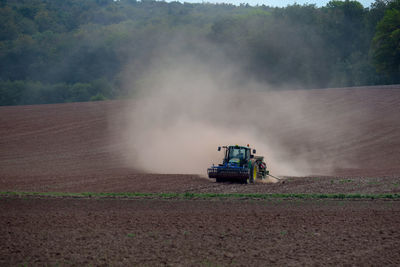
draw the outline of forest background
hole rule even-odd
[[[272,88],[303,88],[308,89],[319,88],[391,84],[400,83],[400,0],[377,0],[368,8],[356,1],[330,1],[326,6],[318,7],[312,4],[278,7],[203,3],[195,4],[175,2],[123,0],[0,0],[0,105],[40,104],[111,99],[131,97],[142,82],[143,74],[151,68],[151,64],[163,49],[168,52],[174,47],[186,54],[191,54],[201,58],[213,57],[212,50],[218,49],[247,79],[267,84]],[[127,69],[129,69],[129,87],[126,83]]]

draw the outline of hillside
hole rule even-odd
[[[211,181],[190,173],[178,175],[170,174],[147,174],[125,160],[127,143],[120,137],[125,128],[122,120],[118,120],[126,109],[136,103],[132,101],[92,102],[8,107],[0,107],[1,126],[0,131],[0,190],[57,191],[70,191],[74,192],[107,190],[113,192],[123,191],[142,192],[177,191],[182,192],[199,188],[212,186]],[[320,171],[309,175],[349,177],[398,177],[400,173],[400,121],[398,117],[400,110],[400,86],[390,87],[352,88],[300,91],[284,91],[285,97],[291,95],[297,98],[301,95],[312,100],[314,104],[307,109],[308,114],[322,113],[332,114],[326,118],[326,124],[335,126],[324,130],[312,129],[317,132],[310,140],[308,131],[304,131],[305,118],[298,125],[282,122],[277,133],[281,137],[281,142],[285,144],[286,162],[298,160],[300,150],[308,147],[311,153],[323,152],[335,166],[334,172],[324,173],[320,166],[323,162],[312,157],[314,165],[312,169]],[[350,120],[354,128],[336,133],[330,129],[341,126],[340,122]],[[268,191],[268,185],[259,185],[250,190]],[[267,154],[267,161],[272,169],[277,162],[271,161]],[[336,140],[325,145],[320,140]],[[190,156],[186,155],[186,160],[191,161]],[[272,187],[279,191],[279,187]]]

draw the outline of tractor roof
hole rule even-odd
[[[234,145],[230,145],[232,146],[228,146],[228,148],[232,147],[233,148],[239,148],[246,149],[250,149],[250,147],[244,146]]]

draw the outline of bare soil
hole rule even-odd
[[[253,202],[232,200],[227,201],[175,200],[110,200],[56,199],[0,199],[0,266],[14,266],[19,264],[36,265],[109,265],[172,266],[276,266],[313,265],[398,266],[400,262],[400,202],[393,201],[335,201],[331,200],[309,201],[257,201]]]
[[[131,200],[53,198],[49,199],[3,197],[0,201],[0,266],[29,265],[92,265],[191,266],[340,265],[387,265],[398,266],[400,262],[400,202],[396,201],[270,200],[181,200],[139,199]],[[131,101],[113,101],[13,107],[0,107],[0,191],[61,192],[179,192],[256,193],[400,193],[400,86],[389,87],[357,88],[285,92],[316,99],[319,106],[310,107],[310,112],[316,112],[323,107],[334,112],[338,104],[344,111],[337,116],[345,116],[352,106],[351,113],[367,113],[366,119],[354,122],[358,132],[335,147],[320,148],[335,151],[328,156],[348,160],[351,164],[336,169],[334,173],[320,173],[307,177],[287,177],[279,183],[246,185],[228,183],[218,184],[213,181],[194,174],[150,174],[126,165],[121,152],[126,144],[115,138],[123,127],[119,121],[113,120]],[[297,135],[282,126],[282,133],[294,155],[300,149]]]
[[[365,113],[364,119],[354,123],[359,132],[351,139],[343,137],[343,143],[331,150],[336,152],[330,156],[342,159],[347,158],[357,168],[337,168],[334,174],[319,173],[312,177],[293,177],[276,184],[259,184],[248,186],[233,184],[216,185],[213,181],[195,175],[145,174],[131,166],[127,166],[123,159],[124,141],[117,138],[124,127],[116,118],[128,106],[135,103],[128,101],[113,101],[30,106],[0,107],[0,190],[7,191],[121,192],[246,192],[336,193],[388,193],[400,191],[400,121],[398,117],[400,113],[400,86],[382,87],[295,91],[284,93],[291,97],[308,97],[318,104],[308,108],[311,114],[323,108],[336,113],[338,105],[346,111],[336,116],[345,119],[348,113]],[[287,140],[288,149],[293,149],[293,156],[298,155],[294,152],[307,143],[307,137],[299,142],[299,136],[292,136],[292,131],[282,126],[282,138]],[[330,149],[321,146],[322,150]]]

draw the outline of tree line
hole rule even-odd
[[[356,1],[331,1],[321,8],[314,5],[292,5],[282,8],[259,6],[203,3],[199,4],[145,0],[29,0],[0,0],[0,105],[38,104],[111,99],[125,96],[122,74],[126,66],[137,66],[133,79],[140,79],[141,72],[145,70],[143,66],[171,36],[184,36],[188,43],[201,39],[218,47],[251,78],[274,85],[291,84],[305,88],[317,88],[400,83],[400,0],[377,0],[368,8]]]

